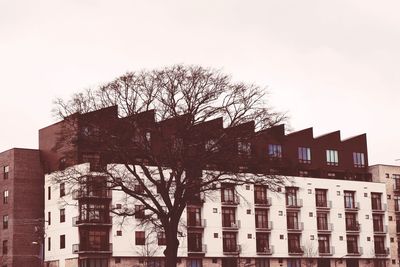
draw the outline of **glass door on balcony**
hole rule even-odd
[[[385,254],[385,237],[383,236],[374,236],[374,245],[375,253],[378,254]]]
[[[329,240],[329,235],[318,235],[318,247],[319,253],[330,253]]]
[[[232,227],[235,223],[235,208],[229,208],[223,207],[222,210],[222,226],[225,227]]]
[[[256,246],[257,252],[268,252],[269,250],[269,234],[267,233],[256,233]]]
[[[202,233],[188,233],[188,240],[187,238],[188,244],[188,251],[191,252],[202,252]]]
[[[358,237],[356,236],[347,236],[347,252],[353,254],[357,254],[359,253],[358,248]]]
[[[357,214],[355,213],[347,213],[345,214],[346,230],[355,231],[359,230],[359,226],[357,220]]]
[[[355,192],[353,191],[344,191],[344,202],[345,208],[347,208],[351,209],[355,208]]]
[[[236,233],[232,232],[223,232],[223,251],[226,252],[236,252],[237,250],[237,244],[236,237]]]
[[[287,228],[290,229],[299,229],[298,212],[287,212]]]
[[[316,206],[319,207],[327,207],[327,190],[325,189],[315,189]]]
[[[288,247],[289,253],[301,253],[303,252],[301,248],[300,241],[300,234],[288,234]]]
[[[109,251],[109,234],[108,230],[80,229],[80,249],[78,250],[85,251]]]
[[[255,204],[266,204],[267,202],[267,187],[263,185],[255,185],[254,188],[254,192]]]
[[[255,212],[255,218],[256,228],[261,228],[265,229],[268,228],[268,210],[266,209],[256,209]]]
[[[84,204],[80,204],[80,220],[83,222],[91,222],[96,223],[94,222],[104,223],[108,223],[108,219],[109,215],[108,206],[104,204],[92,204],[82,203]]]
[[[201,226],[201,208],[195,207],[188,207],[187,210],[187,220],[188,226]]]
[[[235,194],[234,185],[230,184],[222,184],[221,193],[221,201],[224,202],[229,202],[234,203],[235,199]]]
[[[318,212],[317,215],[317,229],[320,230],[328,230],[328,214],[323,212]]]
[[[371,200],[372,210],[381,210],[382,208],[381,197],[381,193],[371,193]]]
[[[287,187],[286,190],[286,205],[289,206],[297,206],[297,188],[289,187]]]
[[[379,214],[373,214],[373,228],[375,232],[383,232],[384,228],[383,221],[383,215]]]

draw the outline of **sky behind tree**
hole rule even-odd
[[[332,1],[237,1],[233,0],[171,1],[132,1],[74,0],[68,1],[46,0],[39,1],[0,0],[0,113],[2,117],[0,139],[0,151],[15,147],[37,148],[37,130],[56,121],[51,115],[52,101],[57,97],[67,97],[78,91],[105,83],[128,71],[158,68],[175,64],[194,64],[215,68],[232,75],[232,79],[268,86],[270,93],[269,102],[279,110],[288,112],[293,131],[314,126],[314,136],[337,130],[342,130],[342,139],[367,132],[370,163],[400,164],[400,159],[399,122],[400,77],[397,73],[400,68],[400,19],[398,12],[400,5],[398,1]]]

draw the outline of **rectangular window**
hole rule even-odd
[[[282,158],[282,146],[279,144],[269,144],[268,147],[268,154],[269,158],[276,158],[274,159]]]
[[[190,257],[187,261],[187,267],[202,267],[202,259],[190,259]]]
[[[328,207],[327,196],[327,190],[325,189],[315,189],[316,206],[319,207]]]
[[[65,235],[60,235],[60,249],[64,249],[65,247]]]
[[[297,198],[297,192],[298,188],[292,187],[286,187],[286,205],[288,206],[292,206],[296,207],[300,205],[300,203],[298,199]]]
[[[383,236],[375,236],[374,239],[374,244],[375,254],[386,254],[385,241],[385,237]]]
[[[222,207],[222,226],[225,227],[233,227],[235,224],[236,226],[235,213],[235,208],[232,208]]]
[[[357,236],[347,236],[347,252],[353,254],[357,254],[359,253],[358,244]]]
[[[353,161],[354,167],[359,168],[364,168],[365,166],[365,160],[364,153],[357,152],[353,152]]]
[[[379,214],[374,214],[372,215],[373,217],[373,226],[374,232],[383,232],[384,230],[383,219],[383,215]]]
[[[323,212],[317,212],[317,229],[320,230],[328,230],[328,217],[327,213]]]
[[[4,190],[6,191],[3,191],[3,204],[8,204],[9,195],[9,191],[8,190]]]
[[[66,222],[65,221],[65,209],[60,209],[60,223]]]
[[[242,141],[238,141],[237,143],[237,147],[238,155],[248,157],[252,156],[251,155],[251,144],[250,142]]]
[[[300,234],[288,234],[288,249],[289,253],[303,253],[303,251],[300,244]]]
[[[191,232],[189,233],[188,234],[188,238],[187,240],[188,244],[188,251],[191,252],[203,252],[202,233],[200,232]]]
[[[209,139],[205,144],[205,150],[206,152],[210,152],[214,153],[219,151],[219,145],[216,139]]]
[[[9,166],[4,166],[3,169],[3,177],[4,179],[8,179],[9,177]]]
[[[51,200],[51,188],[52,187],[48,186],[48,200]]]
[[[49,236],[47,242],[48,240],[47,244],[48,242],[48,245],[47,247],[49,252],[51,249],[51,239]]]
[[[299,163],[310,164],[311,162],[311,148],[305,147],[298,147],[298,157]]]
[[[51,212],[48,212],[48,225],[51,225]]]
[[[337,150],[326,150],[326,157],[327,165],[333,166],[337,166],[339,165],[338,152]]]
[[[65,195],[65,183],[60,183],[60,197],[66,196]]]
[[[159,246],[164,245],[166,245],[166,237],[165,232],[158,232],[157,235],[158,244]]]
[[[266,233],[257,232],[256,235],[256,251],[259,252],[269,252],[269,235],[270,234]]]
[[[352,209],[356,208],[355,201],[355,192],[353,191],[344,191],[344,204],[345,208],[350,209]]]
[[[223,251],[226,252],[237,252],[238,250],[236,238],[236,233],[232,232],[223,232]]]
[[[371,202],[372,210],[382,210],[382,206],[381,199],[382,199],[381,195],[383,194],[379,193],[371,193]]]
[[[267,197],[267,186],[263,185],[255,185],[254,188],[254,194],[255,204],[268,204]]]
[[[8,216],[9,215],[3,215],[3,229],[8,229],[8,218],[9,220]]]
[[[330,251],[329,242],[330,244],[329,239],[330,239],[329,235],[318,235],[318,247],[319,253],[331,253]]]
[[[201,208],[197,207],[188,207],[187,210],[187,224],[188,226],[197,227],[202,226],[201,213]]]
[[[346,212],[345,217],[346,230],[351,231],[359,231],[360,227],[359,228],[359,224],[357,220],[357,214],[355,213],[347,213]]]
[[[264,229],[268,229],[269,228],[268,221],[268,210],[266,209],[256,209],[255,212],[255,220],[256,228]]]
[[[287,229],[298,230],[300,230],[300,225],[298,216],[298,212],[287,211]]]
[[[138,245],[145,245],[145,232],[143,231],[136,231],[135,234],[135,244]]]
[[[2,245],[2,249],[3,255],[9,254],[8,253],[8,240],[3,240]]]
[[[145,210],[144,212],[145,206],[143,205],[135,205],[135,218],[144,218],[145,214]]]
[[[229,184],[230,183],[226,184],[222,184],[221,187],[221,202],[236,203],[235,187],[233,184]]]
[[[269,267],[270,265],[269,263],[269,259],[257,259],[256,257],[255,262],[255,267]]]

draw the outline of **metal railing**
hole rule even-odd
[[[286,201],[286,208],[301,208],[303,205],[302,199],[297,198],[295,199],[291,199],[290,201]]]
[[[319,255],[322,256],[333,255],[335,252],[335,247],[331,246],[327,246],[329,247],[319,247]]]
[[[202,219],[198,220],[188,220],[187,223],[187,227],[190,228],[202,228],[206,227],[206,219]]]
[[[348,247],[347,254],[350,255],[362,255],[363,253],[363,248],[361,247],[356,247],[356,249],[355,250],[351,249],[350,252]]]
[[[290,222],[292,223],[287,223],[287,230],[290,231],[302,231],[304,227],[304,226],[303,222],[294,222],[296,223]]]
[[[225,229],[239,229],[241,225],[240,222],[240,220],[235,220],[233,221],[223,222],[222,226],[224,230]]]
[[[323,231],[332,231],[333,229],[333,224],[331,223],[317,223],[317,230],[322,232]]]
[[[199,247],[195,246],[191,247],[192,246],[188,246],[188,253],[194,253],[205,254],[207,251],[207,246],[208,245],[204,244]]]
[[[112,253],[112,243],[107,243],[109,244],[100,244],[97,246],[91,245],[93,246],[81,244],[73,244],[72,247],[72,251],[74,254],[79,253]]]
[[[241,251],[241,245],[237,245],[233,246],[223,246],[223,253],[229,255],[235,254],[239,254]]]
[[[271,246],[261,247],[257,247],[257,249],[256,253],[259,255],[270,255],[274,253],[274,246],[270,245]]]
[[[256,225],[256,231],[270,231],[272,229],[273,223],[272,221],[268,221],[265,223],[261,223],[263,224]]]
[[[101,217],[103,218],[96,218],[80,219],[79,216],[76,216],[72,218],[72,224],[73,226],[86,225],[111,225],[112,223],[112,217],[108,215],[106,216]]]
[[[332,207],[332,201],[322,201],[318,202],[317,200],[316,204],[316,208],[319,209],[331,209]]]
[[[265,198],[259,199],[255,198],[254,202],[255,201],[254,205],[255,203],[255,206],[271,206],[272,204],[272,199],[270,198]]]
[[[75,200],[83,198],[107,198],[107,199],[112,197],[111,190],[107,189],[105,189],[89,191],[78,189],[76,189],[72,191],[72,198]]]

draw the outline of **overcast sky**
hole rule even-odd
[[[37,148],[37,130],[54,122],[51,112],[54,97],[67,97],[75,92],[104,83],[128,71],[156,68],[179,63],[194,64],[221,69],[235,79],[270,87],[270,104],[280,110],[289,112],[292,127],[296,130],[313,126],[315,136],[341,129],[342,139],[367,132],[370,163],[399,164],[400,152],[400,74],[400,28],[400,1],[306,1],[266,1],[201,0],[197,1],[153,1],[47,0],[40,1],[0,0],[0,112],[1,116],[0,151],[15,147]]]

